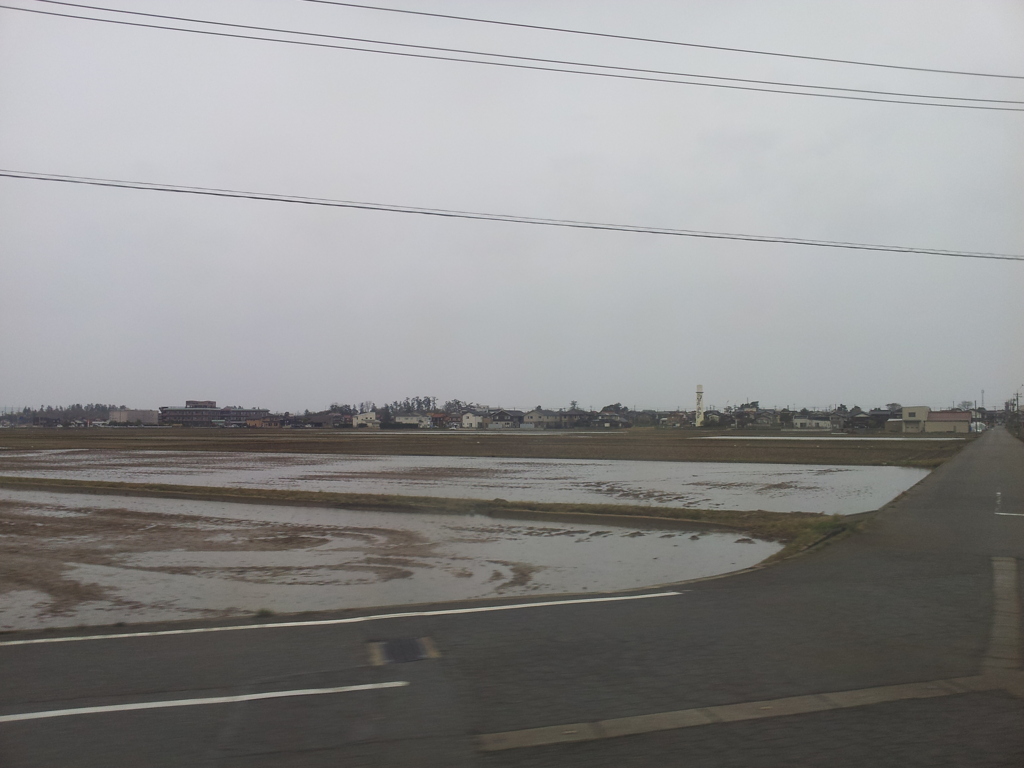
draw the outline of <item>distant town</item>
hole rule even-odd
[[[1005,422],[1008,414],[1019,411],[1019,402],[1007,401],[1002,409],[988,409],[968,401],[944,410],[921,405],[905,406],[895,402],[869,409],[841,404],[828,409],[764,408],[757,400],[721,409],[703,409],[699,394],[695,410],[638,410],[615,402],[598,410],[580,408],[574,400],[565,408],[549,409],[538,406],[528,411],[487,406],[453,399],[443,403],[432,397],[409,398],[381,406],[369,401],[356,405],[334,404],[326,410],[276,413],[260,407],[222,406],[211,400],[188,400],[181,406],[164,406],[150,410],[98,404],[6,409],[0,416],[0,428],[113,428],[136,427],[276,429],[284,428],[389,430],[412,429],[463,430],[607,430],[647,427],[674,429],[734,429],[776,431],[931,433],[974,433]]]

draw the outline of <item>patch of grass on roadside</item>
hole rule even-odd
[[[611,521],[626,526],[631,521],[672,522],[672,527],[682,526],[734,532],[784,544],[784,548],[768,560],[773,561],[788,557],[820,541],[855,529],[857,523],[841,516],[802,512],[781,513],[764,511],[713,510],[635,505],[550,503],[376,494],[360,494],[252,488],[217,487],[20,477],[0,477],[0,488],[166,498],[258,504],[269,504],[415,513],[453,514],[536,519],[593,516],[618,519]]]

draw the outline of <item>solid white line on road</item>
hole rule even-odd
[[[319,695],[402,687],[409,685],[405,680],[381,683],[327,688],[301,689],[241,695],[143,702],[125,704],[64,709],[23,713],[0,716],[0,723],[114,712],[193,706],[234,703],[258,700]]]
[[[171,630],[135,632],[112,634],[40,638],[21,640],[1,641],[0,646],[9,646],[148,637],[209,633],[248,630],[326,626],[358,623],[391,619],[469,614],[544,607],[634,600],[681,595],[676,590],[647,594],[574,599],[506,605],[498,605],[469,608],[393,613],[324,620],[282,622]]]
[[[1004,516],[1013,516],[1024,517],[1024,513],[1012,513],[1000,512],[996,512],[993,514]]]

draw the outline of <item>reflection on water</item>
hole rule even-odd
[[[398,456],[346,456],[333,455],[65,450],[7,452],[0,456],[0,474],[132,482],[149,482],[217,486],[239,486],[355,493],[375,493],[548,502],[638,504],[716,509],[821,512],[831,514],[852,514],[876,509],[927,476],[928,470],[897,467],[837,466],[692,462],[666,462]]]
[[[258,611],[291,612],[393,605],[503,596],[598,592],[636,588],[725,573],[754,565],[782,547],[776,543],[752,540],[741,534],[686,530],[677,524],[646,521],[636,525],[551,520],[531,521],[487,517],[419,514],[0,490],[0,521],[6,534],[0,537],[0,568],[15,560],[29,566],[12,590],[0,594],[0,629],[240,615]]]

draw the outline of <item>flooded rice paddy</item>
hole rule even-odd
[[[648,505],[710,509],[819,512],[846,515],[877,509],[928,475],[928,470],[902,467],[836,466],[781,464],[408,456],[372,456],[222,452],[160,452],[89,450],[11,451],[0,452],[0,475],[145,483],[160,483],[354,493],[389,494],[547,502]]]
[[[291,612],[386,606],[477,598],[623,590],[721,574],[749,567],[780,550],[781,544],[750,539],[741,534],[689,530],[668,521],[542,520],[348,510],[147,498],[132,498],[0,489],[0,630],[250,615],[258,611]]]

